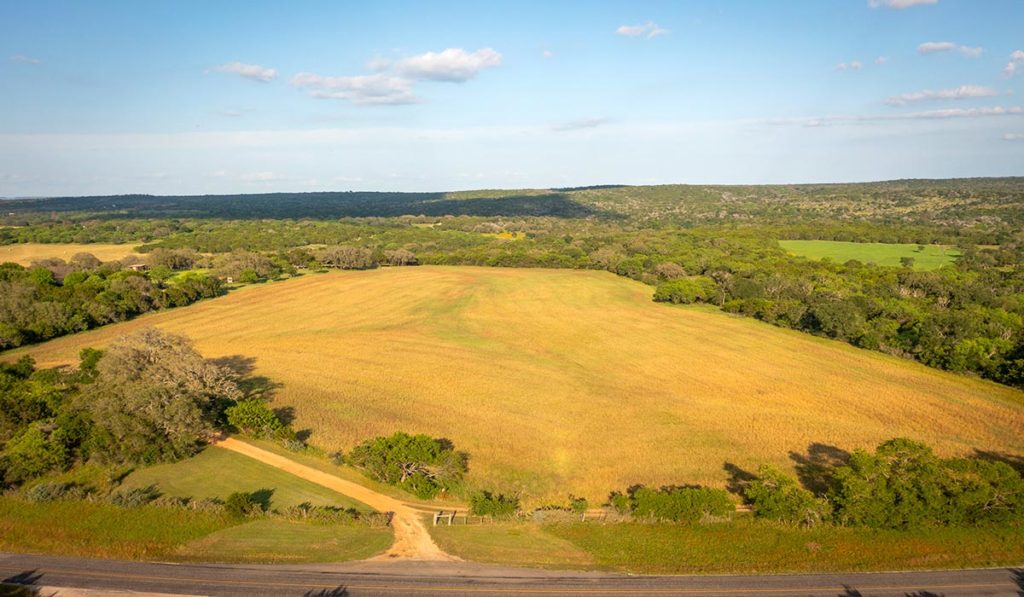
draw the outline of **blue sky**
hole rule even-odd
[[[0,5],[0,196],[129,193],[212,193],[325,190],[436,190],[539,187],[598,184],[834,182],[916,177],[1024,175],[1024,0],[812,0],[802,1],[357,3],[353,2],[64,2],[4,0]]]

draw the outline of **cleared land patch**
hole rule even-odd
[[[942,245],[927,245],[884,243],[865,243],[838,241],[800,240],[783,240],[778,242],[784,250],[792,254],[818,260],[828,258],[838,263],[844,263],[852,259],[884,266],[900,266],[902,257],[912,258],[914,270],[932,270],[954,262],[959,253],[956,248]]]
[[[137,470],[124,480],[125,487],[142,487],[155,484],[164,495],[197,499],[210,498],[226,499],[233,492],[269,492],[269,508],[279,510],[306,502],[316,505],[324,505],[348,508],[353,507],[363,511],[372,511],[369,507],[343,495],[247,457],[218,447],[209,447],[196,456],[176,463],[158,465]]]
[[[637,483],[726,483],[726,461],[750,470],[763,461],[791,467],[790,452],[802,453],[814,442],[845,448],[870,447],[889,437],[906,436],[927,442],[945,455],[979,450],[1024,454],[1024,394],[998,385],[932,370],[915,363],[700,308],[672,307],[651,302],[651,287],[605,273],[587,271],[417,267],[306,276],[64,338],[3,355],[33,354],[42,366],[73,362],[82,346],[100,347],[130,330],[149,325],[191,336],[204,356],[252,358],[254,373],[282,383],[273,405],[294,407],[296,429],[311,428],[311,442],[328,450],[347,449],[366,438],[402,430],[449,438],[470,454],[470,484],[524,493],[527,503],[562,501],[570,491],[600,504],[611,490]]]
[[[48,258],[59,258],[66,261],[78,253],[90,253],[102,261],[118,260],[135,253],[133,245],[125,244],[58,244],[36,243],[21,243],[23,244],[0,245],[0,263],[12,262],[27,266],[35,261]]]

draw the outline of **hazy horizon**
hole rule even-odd
[[[225,194],[271,192],[569,187],[605,184],[811,184],[906,179],[1024,175],[1024,104],[1019,98],[1024,77],[1023,2],[992,0],[983,7],[968,0],[804,0],[773,4],[732,1],[551,4],[540,2],[426,5],[398,1],[371,5],[309,3],[301,9],[272,3],[76,3],[49,1],[0,5],[0,197],[129,194]]]

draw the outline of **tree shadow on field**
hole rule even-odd
[[[268,488],[262,488],[250,493],[250,495],[255,502],[260,505],[261,509],[265,512],[270,510],[272,497],[275,490]]]
[[[805,454],[790,451],[789,458],[794,461],[798,478],[804,487],[817,495],[824,495],[835,485],[835,469],[849,463],[850,453],[835,446],[815,442],[809,445]]]
[[[440,437],[442,438],[435,438],[442,450],[450,450],[455,454],[457,464],[466,474],[469,470],[470,456],[468,452],[462,451],[456,451],[454,442],[448,438]]]
[[[288,406],[272,409],[274,413],[283,425],[289,426],[295,421],[295,412],[293,407]]]
[[[975,449],[975,458],[992,462],[1001,462],[1009,465],[1024,477],[1024,456],[992,451],[984,451]]]
[[[748,503],[745,495],[745,491],[750,484],[752,482],[758,478],[754,473],[744,469],[733,463],[729,462],[725,462],[723,468],[728,475],[726,489],[730,492],[741,497],[744,503]]]
[[[264,376],[254,375],[256,358],[242,355],[231,355],[210,360],[213,364],[231,371],[236,377],[236,383],[246,399],[257,399],[266,402],[270,402],[275,392],[284,386],[280,382],[276,382]]]

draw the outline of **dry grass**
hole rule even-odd
[[[78,253],[90,253],[102,261],[118,260],[126,256],[134,253],[134,246],[125,244],[59,244],[25,243],[0,246],[0,263],[12,262],[27,266],[35,261],[47,258],[60,258],[66,261]]]
[[[295,407],[297,428],[312,428],[311,442],[328,449],[348,448],[364,438],[401,429],[447,437],[471,454],[471,484],[508,491],[523,490],[529,503],[563,499],[570,492],[602,501],[609,490],[635,483],[725,482],[725,461],[750,469],[763,462],[791,465],[787,455],[817,441],[847,449],[872,446],[892,436],[908,436],[927,441],[945,454],[985,450],[1024,453],[1024,394],[997,385],[932,370],[916,364],[705,309],[673,307],[650,302],[651,288],[606,273],[556,270],[421,267],[324,274],[235,292],[226,297],[65,338],[4,356],[30,352],[45,366],[72,361],[82,346],[101,346],[132,329],[150,325],[191,336],[205,356],[243,355],[255,359],[255,372],[283,383],[274,405]]]

